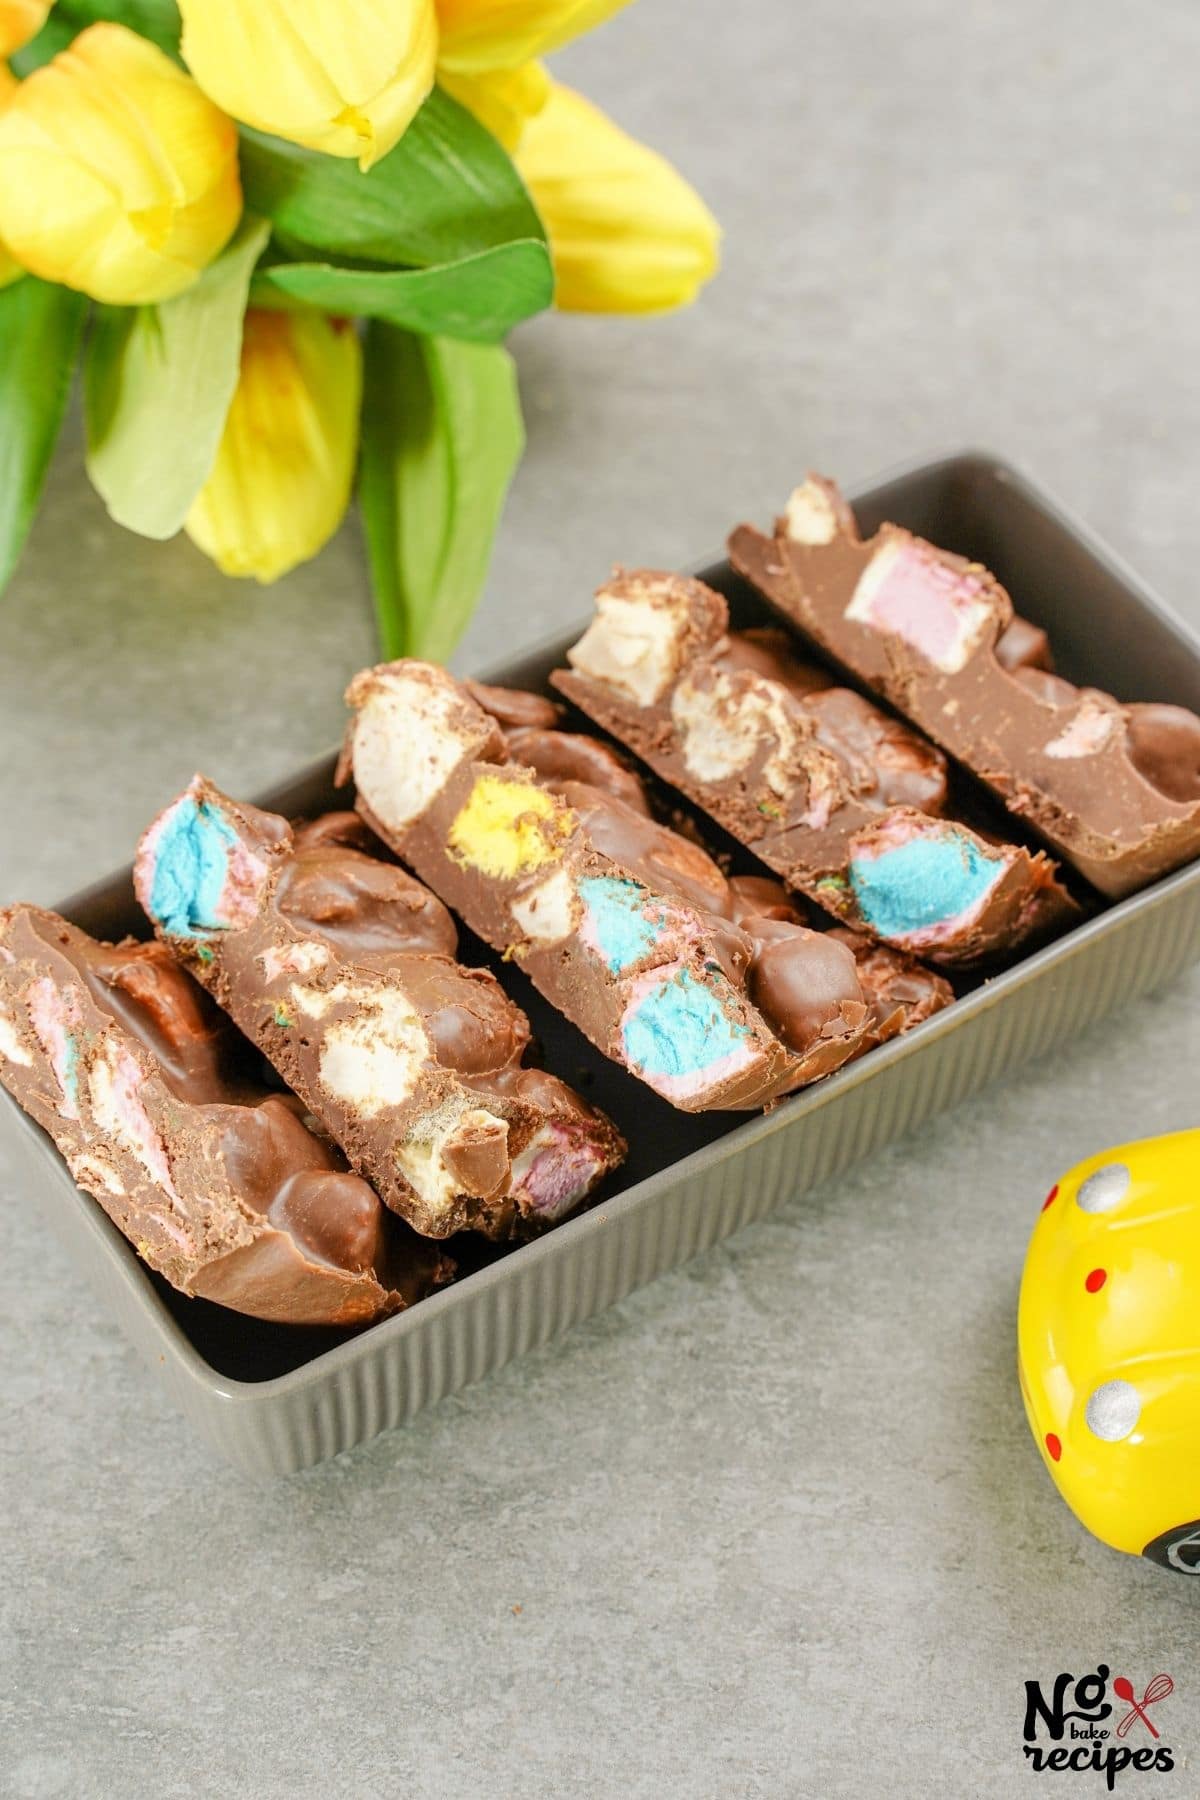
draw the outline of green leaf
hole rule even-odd
[[[243,317],[252,270],[268,239],[269,223],[245,218],[227,248],[182,295],[156,306],[100,309],[85,357],[85,398],[88,474],[116,522],[149,538],[164,539],[178,531],[212,466],[238,376]]]
[[[82,294],[26,276],[0,291],[0,590],[12,574],[32,521],[63,418],[87,305]]]
[[[514,364],[504,349],[430,336],[416,336],[374,321],[367,336],[359,493],[384,656],[419,655],[442,661],[449,656],[471,616],[485,580],[495,533],[510,480],[525,445]]]
[[[34,39],[12,58],[12,67],[22,77],[51,59],[81,31],[95,22],[110,21],[125,25],[178,60],[181,31],[181,21],[175,0],[58,0],[43,28]]]
[[[340,268],[326,263],[277,263],[256,272],[252,295],[255,304],[276,302],[281,295],[335,313],[379,318],[402,328],[484,342],[497,342],[518,322],[546,308],[553,297],[553,270],[546,246],[538,240],[522,240],[428,269],[385,271]]]
[[[152,42],[171,56],[178,56],[182,24],[176,0],[56,0],[56,10],[75,23],[76,30],[81,30],[96,22],[107,21],[119,23]]]
[[[426,266],[451,262],[518,239],[544,239],[544,228],[515,168],[497,141],[461,105],[434,89],[395,148],[364,175],[351,160],[323,155],[244,128],[242,132],[241,171],[247,207],[273,221],[277,237],[291,249],[388,265]]]

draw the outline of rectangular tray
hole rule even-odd
[[[294,1472],[363,1442],[586,1318],[796,1195],[846,1168],[1183,970],[1200,952],[1200,862],[1105,910],[1071,933],[969,993],[945,1012],[763,1116],[677,1114],[598,1054],[508,966],[504,983],[530,1014],[550,1068],[582,1084],[631,1136],[631,1157],[613,1192],[594,1210],[474,1270],[412,1310],[352,1336],[268,1326],[180,1296],[147,1269],[93,1201],[76,1188],[51,1142],[17,1107],[34,1187],[57,1235],[192,1422],[237,1467],[256,1476]],[[1091,535],[1012,466],[973,452],[912,468],[857,494],[853,503],[867,530],[888,517],[990,566],[1013,592],[1020,610],[1050,631],[1063,673],[1127,697],[1168,700],[1200,710],[1200,642]],[[145,932],[127,868],[62,905],[65,916],[101,938]],[[260,804],[295,816],[336,803],[330,756],[258,799]],[[483,677],[507,685],[540,688],[582,626]],[[765,609],[724,563],[700,571],[730,597],[736,624],[765,619]],[[465,935],[464,960],[487,960],[487,952]]]

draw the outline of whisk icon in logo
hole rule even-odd
[[[1132,1681],[1122,1674],[1111,1680],[1111,1694],[1127,1708],[1118,1719],[1110,1697],[1109,1666],[1100,1662],[1094,1672],[1077,1678],[1066,1671],[1055,1678],[1048,1694],[1039,1681],[1027,1679],[1023,1752],[1035,1771],[1104,1773],[1107,1789],[1114,1790],[1117,1776],[1127,1771],[1167,1773],[1174,1769],[1174,1751],[1162,1742],[1159,1725],[1150,1715],[1150,1709],[1164,1701],[1175,1691],[1172,1677],[1162,1672],[1148,1681],[1140,1698]],[[1132,1732],[1141,1738],[1143,1729],[1155,1742],[1132,1745],[1126,1742]],[[1050,1740],[1051,1748],[1039,1742],[1039,1734]]]
[[[1173,1692],[1174,1684],[1170,1675],[1160,1674],[1154,1677],[1147,1686],[1140,1702],[1136,1699],[1134,1687],[1127,1677],[1119,1676],[1113,1679],[1113,1692],[1122,1700],[1130,1705],[1130,1709],[1116,1727],[1116,1736],[1123,1739],[1139,1719],[1155,1739],[1159,1739],[1160,1733],[1145,1710],[1148,1706],[1166,1698]]]

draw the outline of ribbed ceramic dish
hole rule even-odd
[[[352,1336],[271,1327],[177,1295],[149,1273],[94,1203],[75,1187],[48,1138],[14,1107],[29,1155],[30,1181],[54,1228],[126,1332],[206,1439],[240,1469],[258,1475],[290,1473],[353,1447],[560,1333],[806,1189],[835,1175],[1178,973],[1200,955],[1200,863],[1096,914],[1063,938],[961,998],[949,1010],[762,1117],[679,1115],[596,1053],[509,968],[503,979],[530,1014],[551,1068],[585,1085],[632,1139],[631,1160],[602,1204],[543,1238],[478,1267],[411,1311]],[[1049,630],[1063,673],[1128,698],[1152,698],[1200,708],[1200,642],[1103,547],[1021,474],[987,454],[966,454],[906,470],[854,498],[865,528],[890,518],[990,566],[1013,592],[1021,611]],[[144,932],[127,868],[60,907],[69,918],[100,937]],[[332,756],[259,799],[261,804],[295,816],[335,804]],[[539,689],[582,627],[484,678]],[[724,563],[701,572],[730,596],[737,624],[753,623],[765,613]],[[464,958],[484,960],[484,951],[467,940]]]

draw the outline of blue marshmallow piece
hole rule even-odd
[[[645,912],[649,895],[637,882],[619,877],[601,876],[585,878],[578,883],[578,892],[586,909],[591,938],[611,973],[617,974],[637,963],[656,942],[666,921],[662,918],[657,922]]]
[[[711,991],[684,968],[648,993],[624,1026],[624,1046],[629,1063],[650,1076],[682,1077],[706,1069],[739,1050],[748,1028],[727,1018]]]
[[[214,808],[186,796],[166,820],[155,847],[155,861],[150,908],[153,917],[173,936],[194,936],[204,931],[223,928],[228,922],[219,916],[221,897],[227,877],[230,849],[237,843],[235,832]]]
[[[1003,873],[1003,861],[986,856],[979,844],[952,830],[930,837],[919,837],[871,857],[856,857],[850,864],[850,879],[863,919],[883,938],[899,938],[967,913],[979,903]]]

